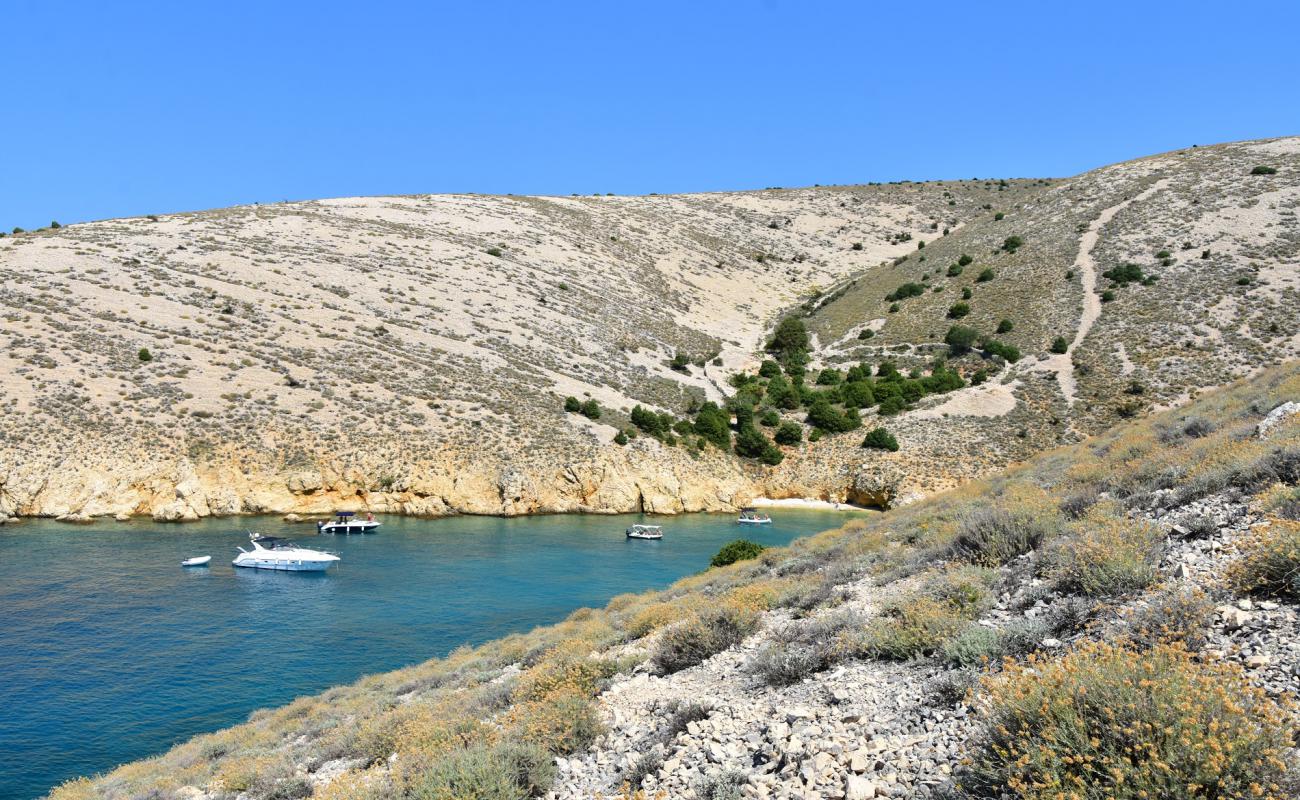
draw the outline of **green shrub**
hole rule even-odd
[[[757,628],[758,616],[754,611],[725,606],[705,611],[689,620],[669,628],[663,632],[652,660],[659,671],[664,674],[670,674],[701,663],[710,657],[739,643]]]
[[[1005,252],[1012,253],[1016,252],[1024,243],[1022,238],[1017,235],[1013,235],[1006,238],[1002,244],[1002,248]]]
[[[1280,705],[1246,680],[1238,667],[1216,662],[1200,663],[1183,648],[1163,644],[1144,652],[1100,642],[1089,642],[1061,658],[1034,657],[983,680],[988,699],[983,736],[975,741],[969,770],[958,778],[959,787],[970,797],[1039,800],[1059,797],[1086,800],[1156,798],[1281,798],[1291,796],[1285,787],[1290,748],[1296,733],[1289,706]]]
[[[1300,598],[1300,524],[1292,520],[1276,520],[1266,528],[1256,529],[1242,545],[1240,558],[1230,566],[1228,573],[1229,582],[1239,591],[1259,596],[1292,599]]]
[[[780,424],[781,420],[780,414],[775,409],[767,409],[760,417],[760,424],[766,427],[774,427]]]
[[[995,333],[1002,334],[1011,332],[1014,328],[1014,324],[1008,319],[1004,319],[999,322]]]
[[[947,268],[947,275],[950,277],[956,277],[962,274],[963,268],[961,265],[954,263]]]
[[[995,276],[994,271],[990,268],[986,268],[979,273],[976,279],[978,283],[988,282],[993,280]]]
[[[1069,347],[1069,343],[1064,336],[1056,336],[1049,349],[1050,352],[1056,354],[1063,354],[1067,352]]]
[[[716,775],[705,777],[695,788],[696,796],[703,800],[745,800],[743,789],[749,779],[745,773],[735,770],[728,770]]]
[[[1005,213],[1001,212],[996,212],[994,215],[994,221],[1002,221],[1005,217]]]
[[[878,413],[882,416],[893,416],[907,409],[908,405],[906,400],[900,395],[894,395],[881,400],[878,406]]]
[[[613,439],[613,442],[621,446],[628,444],[629,438],[625,432],[620,430]]]
[[[790,421],[786,421],[781,423],[774,435],[774,439],[777,444],[786,445],[797,445],[802,441],[803,427],[797,423]]]
[[[711,560],[710,567],[723,567],[739,561],[757,558],[765,548],[763,545],[744,539],[737,539],[724,545]]]
[[[843,379],[842,373],[837,369],[828,367],[820,371],[815,382],[819,385],[831,386],[840,384]]]
[[[973,257],[967,254],[963,254],[959,258],[957,262],[958,266],[963,267],[973,263]]]
[[[877,427],[869,432],[864,439],[861,446],[865,448],[884,450],[894,452],[899,451],[899,444],[893,434],[883,427]]]
[[[502,249],[498,247],[489,247],[485,252],[489,255],[495,257],[502,257],[503,253]]]
[[[992,628],[974,623],[969,625],[953,638],[944,643],[940,651],[941,659],[952,667],[969,667],[998,662],[1005,657],[1017,656],[1035,650],[1040,641],[1048,635],[1047,625],[1039,620],[1026,619],[1016,621],[1001,629]]]
[[[850,406],[856,408],[868,408],[876,403],[871,383],[866,380],[854,380],[843,384],[841,388],[841,396],[846,407]]]
[[[1117,266],[1102,273],[1104,277],[1112,281],[1119,286],[1125,286],[1131,283],[1141,282],[1144,277],[1142,269],[1136,264],[1126,262]]]
[[[1112,290],[1106,290],[1102,292],[1100,298],[1101,302],[1113,302],[1116,298],[1116,293]]]
[[[1263,165],[1257,165],[1251,169],[1250,174],[1253,175],[1273,175],[1277,173],[1277,169],[1271,166]]]
[[[909,282],[901,285],[885,297],[885,300],[892,302],[923,295],[927,288],[922,284],[914,282]]]
[[[868,328],[866,328],[859,332],[857,338],[860,340],[867,340],[873,338],[875,335],[875,330]]]
[[[1002,358],[1009,363],[1015,363],[1020,359],[1021,355],[1019,350],[1015,346],[1006,344],[994,339],[984,339],[981,343],[981,347],[985,353]]]
[[[960,319],[966,317],[970,312],[970,308],[968,304],[964,302],[959,302],[952,305],[949,309],[947,313],[948,318],[953,319]]]
[[[576,413],[581,410],[581,402],[575,397],[569,396],[564,399],[564,410],[567,412]]]
[[[153,359],[151,352],[146,348],[140,348],[137,354],[139,362],[151,362]]]
[[[595,399],[589,399],[582,403],[579,410],[582,415],[593,420],[598,419],[602,416],[602,411],[598,403]]]

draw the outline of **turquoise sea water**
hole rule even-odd
[[[317,536],[312,525],[287,525],[276,519],[226,519],[179,525],[105,522],[82,527],[37,520],[0,527],[0,798],[27,800],[68,779],[160,752],[182,739],[242,721],[252,711],[358,678],[439,656],[464,643],[478,643],[562,619],[577,607],[601,606],[616,594],[659,587],[703,568],[722,543],[741,536],[772,545],[837,526],[846,515],[832,512],[774,510],[772,526],[737,526],[732,515],[693,515],[650,519],[638,516],[461,517],[437,520],[388,517],[374,536]],[[342,565],[324,574],[236,570],[229,564],[250,527],[342,555]],[[627,541],[623,529],[642,519],[665,526],[663,542]],[[213,555],[210,569],[181,569],[178,562],[193,555]]]

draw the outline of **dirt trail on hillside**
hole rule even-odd
[[[1071,355],[1087,336],[1101,313],[1101,299],[1096,289],[1098,274],[1093,252],[1098,243],[1103,228],[1121,211],[1133,203],[1144,200],[1168,185],[1168,179],[1161,179],[1139,194],[1102,211],[1081,237],[1079,249],[1073,268],[1080,274],[1083,293],[1083,309],[1079,325],[1066,353],[1051,356],[1040,363],[1038,367],[1055,372],[1063,395],[1068,406],[1073,406],[1076,399],[1076,383]]]

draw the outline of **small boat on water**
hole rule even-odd
[[[758,512],[756,508],[751,507],[747,507],[742,509],[737,520],[737,524],[769,524],[773,521],[768,515]]]
[[[238,548],[240,553],[232,562],[232,566],[283,571],[323,571],[340,561],[339,555],[300,547],[288,540],[280,537],[263,536],[256,533],[249,533],[253,550]]]
[[[661,526],[639,524],[635,524],[625,530],[627,539],[658,540],[663,539],[663,534]]]
[[[186,559],[181,562],[181,567],[204,567],[208,566],[212,556],[200,556]]]
[[[382,524],[375,520],[373,514],[367,512],[366,519],[357,518],[355,512],[345,511],[336,512],[334,521],[317,521],[317,531],[322,534],[361,534],[373,532]]]

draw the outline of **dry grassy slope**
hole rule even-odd
[[[1016,346],[1027,356],[1000,378],[1005,389],[989,391],[992,400],[1004,400],[1008,388],[1018,401],[1062,421],[1055,429],[1062,438],[1111,423],[1122,404],[1175,404],[1194,392],[1296,356],[1300,343],[1300,139],[1294,138],[1189,149],[1106,167],[1055,184],[1046,191],[1024,199],[994,195],[993,207],[959,230],[892,267],[877,271],[812,316],[811,326],[823,341],[841,341],[825,358],[835,361],[894,354],[906,364],[930,355],[954,321],[945,316],[964,288],[971,288],[970,316],[960,322],[992,335],[1001,319],[1012,320],[1014,331],[996,338]],[[1083,257],[1096,263],[1095,297],[1111,285],[1100,273],[1127,261],[1160,278],[1154,285],[1119,288],[1113,302],[1095,303],[1101,312],[1068,356],[1049,357],[1047,351],[1056,335],[1073,341],[1085,312]],[[884,296],[904,282],[924,280],[942,291],[902,301],[899,312],[890,314]],[[946,268],[965,252],[975,259],[957,277],[947,277]],[[860,344],[855,333],[873,319],[880,335]],[[1020,235],[1025,244],[1013,254],[1000,250],[1005,238]],[[1250,175],[1257,164],[1277,168],[1275,175]],[[977,275],[989,267],[996,279],[977,284]],[[1145,388],[1141,395],[1125,393],[1135,380]],[[1155,254],[1168,250],[1174,262],[1165,266]],[[1089,225],[1096,229],[1095,247],[1084,239]],[[1066,405],[1072,387],[1076,403]]]
[[[0,387],[0,513],[80,515],[151,513],[166,519],[245,511],[322,511],[342,504],[419,513],[724,508],[752,493],[761,474],[720,454],[696,460],[644,440],[625,450],[609,444],[616,428],[560,412],[559,397],[591,395],[608,409],[629,409],[635,402],[681,411],[689,393],[719,398],[724,374],[748,362],[777,311],[915,246],[889,241],[899,232],[930,239],[976,214],[983,194],[972,187],[905,185],[675,196],[575,198],[440,196],[339,199],[101,222],[0,239],[0,371],[9,377]],[[676,351],[723,361],[683,376],[666,366]]]

